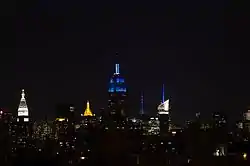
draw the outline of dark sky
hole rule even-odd
[[[156,105],[160,102],[161,84],[165,83],[166,95],[172,99],[173,121],[180,122],[193,117],[195,112],[200,111],[206,118],[213,111],[224,111],[232,117],[239,117],[250,102],[249,62],[246,55],[248,20],[242,4],[231,4],[221,1],[166,1],[162,3],[153,3],[148,1],[128,3],[101,1],[36,0],[25,2],[21,1],[9,2],[2,8],[1,47],[0,52],[1,58],[0,69],[1,106],[16,111],[19,101],[21,88],[26,88],[28,103],[34,117],[39,118],[47,114],[51,116],[55,113],[54,109],[56,104],[62,102],[73,103],[82,111],[88,98],[91,102],[94,111],[107,106],[107,85],[109,77],[113,74],[115,56],[115,52],[119,52],[121,65],[121,72],[125,77],[129,91],[130,114],[136,114],[139,110],[140,91],[144,91],[145,97],[145,110],[153,115]]]

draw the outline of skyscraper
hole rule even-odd
[[[166,135],[167,133],[170,129],[170,123],[169,106],[169,99],[165,101],[165,93],[164,86],[163,84],[162,93],[162,101],[160,105],[159,105],[157,109],[158,109],[158,114],[160,121],[160,131],[161,135]]]
[[[13,131],[15,131],[15,134],[13,134],[13,138],[17,147],[22,147],[22,148],[27,146],[27,143],[31,135],[31,125],[29,115],[30,117],[28,107],[26,102],[24,89],[22,89],[21,98],[20,103],[18,109],[18,115],[16,121],[17,124],[15,125],[13,125]]]
[[[29,112],[28,107],[26,102],[24,89],[22,89],[22,91],[20,103],[18,109],[18,113],[17,122],[21,121],[25,122],[29,122]]]
[[[110,79],[109,84],[108,93],[109,97],[108,104],[108,109],[111,116],[112,117],[116,119],[119,118],[125,117],[126,115],[125,110],[126,112],[126,106],[125,102],[127,95],[127,90],[124,79],[121,75],[120,72],[120,67],[119,63],[116,63],[115,66],[115,71]]]

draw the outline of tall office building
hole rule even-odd
[[[24,89],[23,89],[21,94],[21,98],[20,103],[18,109],[18,113],[16,121],[16,124],[13,124],[13,131],[15,131],[15,134],[11,134],[13,135],[13,138],[17,147],[22,147],[22,148],[27,146],[28,140],[30,139],[31,133],[32,132],[30,120],[29,115],[30,117],[28,107],[26,102],[25,93]]]
[[[163,84],[162,93],[162,99],[161,103],[158,107],[157,110],[158,108],[158,114],[160,121],[160,131],[161,135],[166,135],[170,129],[170,123],[169,106],[169,99],[165,101],[165,93],[164,86]]]
[[[115,71],[110,79],[109,84],[108,95],[109,93],[108,108],[109,112],[111,116],[112,117],[116,119],[122,118],[126,116],[126,105],[125,101],[127,96],[127,90],[124,79],[121,75],[120,72],[120,66],[117,62],[115,65]]]
[[[12,117],[13,119],[12,113],[0,108],[0,140],[0,159],[1,165],[5,165],[3,161],[9,156],[11,147],[11,127]]]

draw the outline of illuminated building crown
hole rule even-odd
[[[120,71],[119,67],[120,68],[119,64],[115,64],[115,71],[112,77],[111,78],[109,83],[109,87],[108,92],[113,93],[117,92],[118,93],[123,93],[127,92],[127,90],[125,84],[124,78],[120,75]]]
[[[88,100],[87,103],[87,105],[84,113],[83,116],[94,116],[94,115],[90,109],[90,105]]]
[[[20,103],[18,109],[18,116],[28,116],[28,111],[29,113],[27,103],[26,102],[24,88],[22,91]]]
[[[169,99],[159,105],[157,108],[159,114],[169,114]]]
[[[157,107],[158,113],[159,114],[169,114],[169,99],[165,101],[165,97],[164,86],[163,84],[162,91],[162,100],[161,104]]]

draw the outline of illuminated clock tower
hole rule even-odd
[[[25,92],[23,88],[22,91],[20,103],[18,109],[18,113],[17,122],[29,122],[29,112],[25,97]]]
[[[29,138],[30,140],[31,134],[31,128],[32,126],[30,122],[30,118],[29,111],[26,100],[25,96],[25,92],[23,88],[21,95],[21,98],[18,109],[17,113],[16,124],[17,125],[14,125],[13,129],[15,132],[16,133],[12,136],[15,141],[15,145],[12,145],[17,147],[15,148],[23,148],[27,147],[28,143]]]

